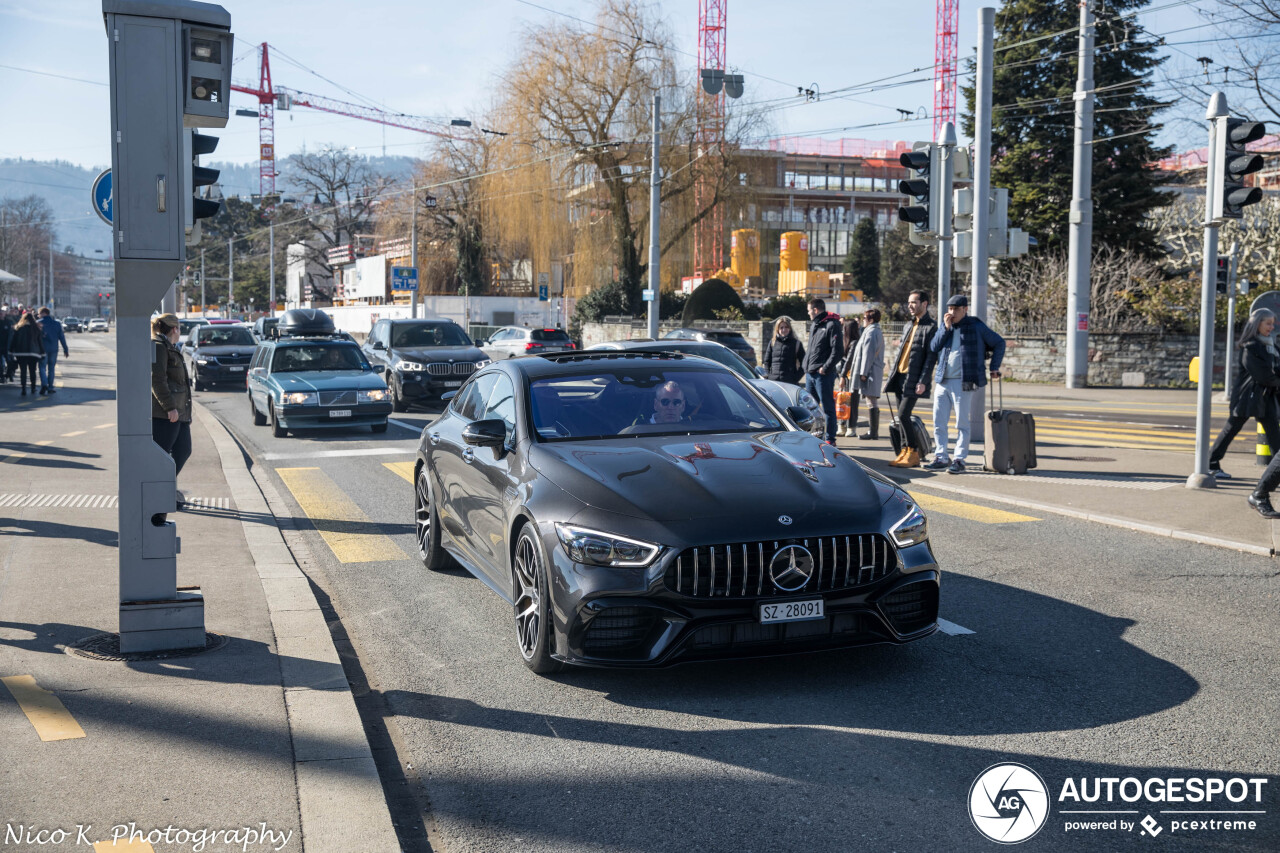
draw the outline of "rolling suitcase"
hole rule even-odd
[[[906,424],[900,423],[895,416],[889,430],[890,438],[895,454],[899,453],[905,445],[917,451],[921,459],[928,459],[932,454],[933,446],[932,441],[920,417],[912,415]]]
[[[988,413],[989,429],[984,448],[984,470],[1010,474],[1024,474],[1037,465],[1035,445],[1035,424],[1033,415],[1023,412],[1004,409],[1001,384],[999,406],[995,404],[995,386],[1001,381],[997,379],[991,383],[990,397],[992,406]]]

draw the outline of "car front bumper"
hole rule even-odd
[[[454,374],[446,376],[434,376],[424,372],[396,373],[395,379],[398,383],[402,397],[407,400],[418,400],[435,399],[448,392],[458,390],[469,378],[470,374],[464,375]]]
[[[310,429],[339,428],[346,426],[366,426],[384,423],[392,412],[391,402],[381,402],[345,406],[283,405],[277,411],[277,419],[282,427],[294,429]],[[335,411],[350,411],[349,415],[330,415]]]
[[[196,364],[195,368],[201,383],[212,384],[233,382],[240,385],[244,385],[248,367],[247,363],[242,365]]]

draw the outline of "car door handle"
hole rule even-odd
[[[441,437],[439,432],[433,432],[428,435],[430,441],[432,445],[436,445],[440,443]]]
[[[463,461],[469,464],[474,461],[475,455],[474,447],[467,447],[462,452]]]

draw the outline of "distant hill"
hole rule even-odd
[[[93,212],[90,195],[93,180],[107,166],[83,167],[64,161],[18,159],[0,159],[0,199],[36,194],[45,198],[53,211],[59,249],[70,245],[75,252],[91,257],[109,255],[111,248],[111,230]],[[233,164],[212,162],[206,165],[220,170],[219,186],[225,196],[249,196],[259,193],[259,167],[257,163]],[[409,176],[416,161],[408,156],[368,157],[371,168],[395,178]],[[283,174],[278,182],[278,190],[287,192],[289,188]]]

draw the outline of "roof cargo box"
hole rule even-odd
[[[319,336],[330,336],[335,334],[335,327],[331,318],[323,311],[316,309],[292,309],[287,311],[280,317],[277,329],[278,337]]]

